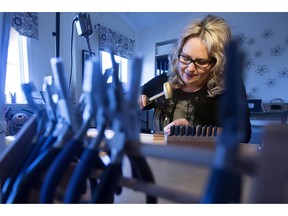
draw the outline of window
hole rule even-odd
[[[28,64],[27,45],[27,37],[22,36],[15,30],[11,26],[10,31],[10,35],[8,51],[6,78],[5,89],[6,103],[27,103],[21,87],[21,84],[29,82]]]
[[[124,83],[127,83],[128,78],[128,59],[115,55],[114,56],[115,60],[119,65],[119,80]],[[102,73],[104,74],[106,69],[111,68],[112,66],[111,58],[109,53],[104,51],[100,51],[101,60],[102,64]],[[112,81],[112,77],[111,76],[108,80],[108,82],[110,82]]]

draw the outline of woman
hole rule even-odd
[[[224,78],[223,74],[226,60],[225,51],[225,47],[231,38],[231,31],[226,21],[222,18],[211,15],[207,15],[203,20],[198,20],[191,23],[185,30],[180,38],[176,47],[169,57],[169,73],[164,73],[152,79],[142,86],[142,94],[139,98],[139,104],[141,109],[150,109],[154,108],[154,131],[160,131],[164,130],[164,132],[170,134],[170,127],[174,125],[197,125],[216,126],[221,127],[218,117],[218,102],[224,92]],[[163,91],[163,83],[168,81],[173,89],[173,95],[172,99],[166,99],[163,97],[156,98],[152,103],[147,105],[147,98],[155,95]],[[246,122],[246,126],[244,135],[239,142],[249,142],[251,135],[250,115],[247,102]],[[241,90],[245,96],[243,99],[247,101],[244,83]]]

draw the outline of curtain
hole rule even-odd
[[[116,32],[115,32],[108,28],[99,24],[98,23],[99,30],[98,28],[98,33],[99,49],[103,51],[112,52],[116,55],[129,59],[133,58],[133,46],[134,40],[131,39]]]
[[[1,109],[0,118],[0,154],[4,151],[7,146],[6,144],[5,137],[6,122],[5,121],[4,112],[5,96],[4,98],[5,92],[5,84],[6,76],[7,60],[8,52],[9,40],[10,32],[11,14],[9,13],[0,13],[0,81],[1,79],[0,86],[0,111]],[[1,183],[2,177],[2,176],[1,176],[0,181]]]
[[[12,16],[12,26],[20,35],[25,36],[29,38],[36,39],[38,40],[39,38],[38,23],[38,13],[36,12],[14,12]]]

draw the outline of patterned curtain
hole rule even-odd
[[[134,40],[131,39],[116,32],[115,32],[108,28],[104,26],[98,24],[99,29],[98,29],[99,49],[103,51],[112,52],[116,55],[129,59],[133,58],[133,46]]]
[[[38,13],[36,12],[14,12],[12,18],[12,26],[20,35],[28,37],[34,39],[39,39],[38,22]]]

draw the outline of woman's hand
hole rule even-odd
[[[147,104],[148,97],[145,95],[140,95],[138,99],[138,103],[141,109],[143,109]]]
[[[176,125],[174,126],[183,125],[188,126],[190,123],[184,118],[180,118],[182,119],[177,119],[173,121],[164,127],[164,133],[170,135],[170,130],[171,126],[172,126]]]

